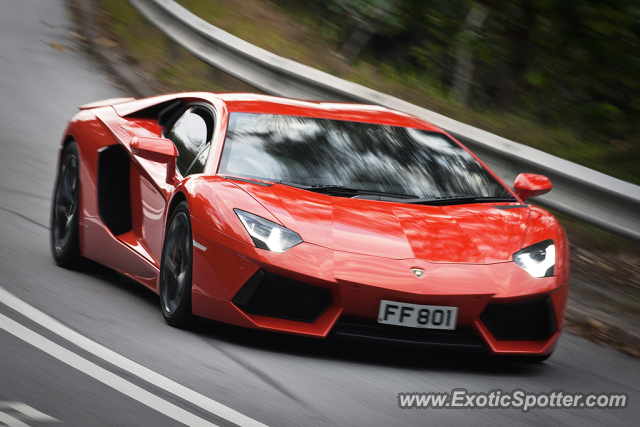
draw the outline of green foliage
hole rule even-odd
[[[418,64],[424,67],[428,74],[437,78],[445,85],[450,83],[454,65],[453,48],[456,39],[460,32],[460,23],[461,13],[457,13],[449,4],[434,1],[430,3],[441,7],[435,7],[422,11],[422,16],[415,16],[408,10],[406,14],[407,20],[410,16],[412,21],[417,18],[417,22],[412,22],[411,27],[421,29],[420,38],[425,40],[419,46],[411,46],[411,53]],[[471,42],[471,36],[468,41]]]
[[[383,20],[389,25],[398,27],[402,27],[403,23],[399,16],[393,14],[396,4],[400,2],[396,0],[330,0],[327,4],[328,9],[339,15],[347,15],[354,19],[358,19],[371,22],[377,20]]]

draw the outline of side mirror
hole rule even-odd
[[[166,182],[173,185],[175,178],[176,159],[179,154],[176,147],[171,140],[161,138],[133,137],[130,143],[131,151],[136,155],[145,159],[161,163],[166,163],[167,167]]]
[[[529,198],[539,196],[548,193],[553,187],[551,181],[546,176],[535,174],[522,173],[517,176],[514,185],[514,189],[517,195],[524,201]]]

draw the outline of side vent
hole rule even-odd
[[[481,316],[482,320],[497,340],[541,340],[546,339],[553,335],[556,331],[556,321],[552,304],[548,296],[543,298],[513,303],[493,304],[488,305]]]
[[[260,270],[241,288],[232,301],[237,306],[247,313],[311,323],[315,321],[332,303],[332,295],[330,290],[275,274]]]
[[[126,150],[117,144],[104,149],[99,153],[98,164],[98,203],[99,211],[102,221],[115,236],[128,232],[132,229],[130,190],[130,160]]]

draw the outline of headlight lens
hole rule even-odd
[[[513,255],[513,261],[526,271],[532,276],[537,278],[554,276],[555,256],[555,246],[553,240],[549,239],[538,243],[523,249],[517,252]]]
[[[303,242],[298,234],[269,220],[242,210],[234,209],[234,211],[242,223],[257,247],[275,252],[282,253]]]

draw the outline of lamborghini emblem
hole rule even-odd
[[[411,268],[412,273],[417,277],[420,278],[424,275],[424,270],[423,270],[419,268]]]

